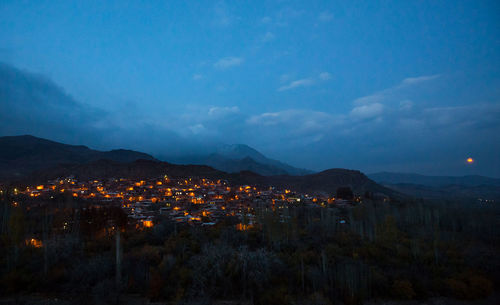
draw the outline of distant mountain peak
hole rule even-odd
[[[216,147],[215,155],[221,156],[218,159],[219,163],[218,164],[212,161],[209,165],[222,170],[227,170],[233,167],[235,171],[248,170],[255,171],[260,174],[267,175],[279,175],[283,174],[298,175],[304,175],[312,173],[311,171],[294,167],[285,163],[267,157],[257,150],[245,144],[222,144]],[[231,160],[221,160],[221,157]],[[235,159],[238,163],[234,163]],[[233,163],[229,166],[227,165]]]
[[[313,171],[294,167],[285,163],[267,157],[255,149],[245,144],[222,144],[215,147],[213,151],[206,152],[205,154],[190,155],[186,155],[179,157],[172,157],[164,156],[162,159],[178,164],[188,164],[207,165],[222,171],[233,173],[237,173],[243,171],[251,171],[263,176],[282,175],[286,174],[296,176],[300,176],[313,173]]]
[[[266,158],[264,155],[255,149],[245,144],[222,144],[217,147],[215,153],[216,153],[225,157],[233,159],[242,159],[246,157],[250,157],[256,161],[259,161]]]

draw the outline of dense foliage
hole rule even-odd
[[[38,293],[67,297],[78,303],[120,304],[126,295],[138,294],[155,301],[168,301],[174,303],[209,303],[215,300],[244,300],[256,304],[331,304],[341,301],[348,304],[360,304],[369,299],[423,299],[435,296],[444,296],[469,300],[483,298],[491,294],[500,282],[499,271],[500,236],[497,231],[499,216],[499,208],[475,203],[425,202],[377,202],[367,199],[357,206],[344,208],[295,206],[276,210],[256,207],[257,226],[245,231],[235,230],[239,219],[228,217],[213,227],[181,225],[160,217],[153,228],[138,228],[127,223],[127,218],[119,207],[93,208],[86,202],[62,195],[47,202],[27,198],[14,202],[10,194],[2,194],[0,209],[0,295],[13,295]],[[40,239],[42,246],[29,242]]]

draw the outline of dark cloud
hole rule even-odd
[[[140,150],[152,153],[165,152],[180,154],[191,146],[171,131],[141,120],[140,114],[131,114],[125,111],[108,112],[80,102],[68,94],[63,89],[46,77],[17,69],[4,63],[0,63],[0,135],[14,135],[29,134],[71,144],[84,144],[95,148],[108,149],[120,147]]]
[[[78,140],[78,136],[87,136],[97,129],[93,127],[108,114],[77,102],[61,88],[43,76],[29,73],[22,71],[0,62],[0,134],[36,134],[43,137],[74,142]]]

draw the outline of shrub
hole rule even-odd
[[[410,281],[406,280],[395,280],[392,286],[392,291],[395,297],[402,299],[413,299],[416,295],[412,285]]]

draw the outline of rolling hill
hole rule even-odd
[[[27,135],[21,136],[12,136],[0,137],[0,179],[8,179],[25,176],[35,171],[52,168],[60,164],[82,164],[102,159],[106,159],[121,162],[131,162],[139,159],[152,160],[156,159],[148,154],[134,151],[121,149],[108,151],[103,151],[93,150],[85,146],[79,145],[69,145]]]
[[[99,151],[91,149],[85,146],[69,145],[30,136],[0,137],[0,176],[4,181],[33,182],[41,182],[51,179],[73,175],[80,179],[109,178],[141,178],[156,177],[167,174],[171,177],[201,177],[215,179],[225,179],[234,184],[241,185],[245,184],[292,189],[296,191],[313,194],[318,193],[331,195],[335,193],[338,187],[347,186],[351,187],[355,193],[363,195],[366,191],[391,195],[396,193],[370,180],[366,175],[358,171],[343,169],[332,169],[317,173],[299,176],[288,175],[284,170],[280,170],[280,175],[263,175],[250,171],[244,171],[228,173],[205,165],[179,165],[160,161],[147,154],[128,150]],[[243,165],[262,171],[266,165],[256,162],[250,157],[246,157],[238,161]]]
[[[378,173],[370,174],[368,176],[379,183],[388,184],[414,184],[435,187],[439,187],[453,185],[458,185],[470,187],[489,185],[500,186],[500,179],[499,179],[476,175],[460,176],[431,176],[409,173],[399,173],[382,172]]]
[[[407,173],[396,173],[383,172],[367,175],[374,181],[396,191],[413,197],[429,199],[477,199],[500,200],[500,179],[493,178],[475,175],[461,176],[430,176]]]

